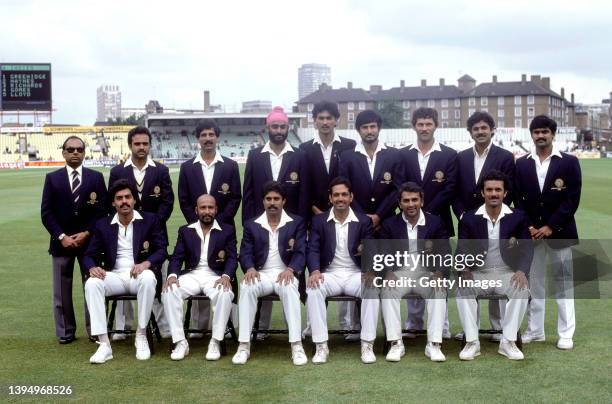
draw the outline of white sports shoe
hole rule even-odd
[[[569,350],[573,349],[574,343],[573,345],[573,340],[570,338],[559,338],[557,345],[557,348],[560,349],[565,350]]]
[[[524,333],[523,335],[522,333],[521,339],[524,344],[527,344],[533,342],[540,342],[545,341],[545,335],[533,335],[528,333]]]
[[[460,360],[474,360],[476,356],[480,356],[480,344],[478,340],[470,342],[467,342],[465,346],[462,350],[459,355]]]
[[[151,355],[146,335],[138,335],[137,333],[135,340],[136,354],[136,358],[139,360],[148,360]]]
[[[405,354],[405,349],[402,341],[400,340],[396,340],[398,341],[393,341],[385,359],[390,362],[399,362],[401,359]]]
[[[361,341],[361,359],[364,364],[368,364],[375,363],[376,361],[376,357],[373,351],[373,342]]]
[[[183,339],[177,343],[170,356],[172,360],[182,360],[186,356],[189,354],[189,347],[188,343],[186,339]]]
[[[205,356],[205,359],[210,361],[214,361],[219,360],[221,355],[220,350],[219,342],[213,338],[212,337],[209,343],[208,350]]]
[[[446,359],[445,355],[442,353],[441,348],[441,344],[439,343],[429,342],[426,344],[425,351],[425,355],[435,362],[444,362]]]
[[[316,350],[315,354],[312,359],[312,363],[315,364],[322,364],[327,362],[329,355],[329,350],[327,344],[328,343],[317,343],[316,346]]]
[[[111,337],[111,341],[115,342],[119,341],[123,341],[127,339],[128,338],[128,334],[118,333],[113,333]]]
[[[250,348],[248,344],[246,343],[240,343],[236,352],[232,359],[232,363],[235,364],[241,365],[246,364],[249,358],[250,354]]]
[[[299,366],[307,364],[307,357],[305,353],[304,349],[301,343],[296,343],[291,345],[292,356],[292,360],[294,365]]]
[[[101,364],[113,358],[112,354],[112,350],[110,344],[98,342],[96,342],[99,346],[96,352],[90,358],[90,363],[95,364]]]
[[[516,345],[514,341],[501,341],[499,346],[498,353],[512,360],[523,360],[524,356],[523,354]]]

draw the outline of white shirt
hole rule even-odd
[[[156,166],[153,160],[149,156],[146,162],[142,169],[139,169],[133,162],[131,158],[126,160],[124,167],[132,166],[135,179],[137,183],[139,189],[138,190],[139,198],[142,198],[142,192],[141,192],[146,172],[147,167],[154,167]]]
[[[272,176],[274,181],[278,181],[278,178],[282,164],[283,156],[285,154],[288,152],[293,152],[294,150],[290,144],[287,141],[278,156],[270,147],[270,142],[268,141],[264,146],[261,151],[261,153],[269,152],[269,154]]]
[[[320,139],[320,134],[315,135],[313,140],[313,144],[319,144],[322,153],[326,168],[327,172],[329,173],[331,159],[333,146],[333,143],[337,142],[340,143],[341,141],[340,137],[334,133],[334,137],[331,143],[326,147]]]
[[[506,204],[502,204],[501,212],[494,223],[487,213],[484,203],[475,213],[475,215],[480,215],[487,220],[488,240],[489,238],[487,256],[486,254],[484,268],[489,269],[505,269],[509,267],[504,262],[501,255],[500,246],[500,220],[506,215],[514,213]]]
[[[474,164],[475,182],[478,183],[479,177],[489,152],[491,148],[492,143],[490,143],[481,155],[478,153],[475,146],[472,148],[474,153]]]
[[[339,271],[360,272],[360,268],[358,268],[352,259],[348,247],[348,243],[349,223],[359,221],[351,208],[349,208],[349,213],[343,224],[336,218],[333,209],[331,210],[327,220],[328,222],[333,220],[335,223],[335,230],[336,244],[334,257],[327,271]]]
[[[254,223],[257,223],[269,233],[269,245],[268,256],[260,272],[271,272],[278,273],[283,271],[287,268],[281,258],[278,246],[279,230],[285,225],[294,220],[283,210],[281,214],[280,222],[274,231],[270,226],[265,212],[256,219]]]
[[[363,142],[359,142],[355,147],[354,151],[363,154],[366,158],[366,159],[371,177],[372,181],[374,178],[374,173],[376,162],[377,155],[381,150],[386,149],[386,145],[379,140],[377,147],[374,153],[372,158],[370,158],[363,144]]]
[[[73,190],[72,186],[73,178],[73,172],[76,171],[78,175],[77,176],[78,180],[79,178],[80,183],[82,183],[82,165],[79,166],[75,169],[67,165],[66,164],[66,168],[68,175],[69,186],[72,192]]]
[[[427,166],[430,155],[435,151],[442,151],[440,145],[437,140],[434,140],[433,146],[424,154],[421,151],[416,144],[412,144],[408,150],[416,149],[418,154],[418,160],[420,171],[421,179],[423,179]]]
[[[127,227],[120,222],[118,214],[116,213],[111,221],[111,224],[118,224],[118,239],[117,254],[113,271],[129,271],[135,266],[133,247],[133,222],[136,220],[142,220],[142,216],[135,209],[133,212],[133,216]]]
[[[553,145],[552,152],[544,161],[540,162],[540,158],[535,152],[530,154],[528,158],[532,158],[535,162],[536,172],[538,179],[539,186],[541,193],[543,190],[544,184],[552,156],[558,156],[559,158],[563,158],[559,150]]]
[[[418,219],[416,225],[412,226],[412,225],[406,218],[402,212],[402,218],[405,222],[407,227],[408,240],[409,248],[409,253],[413,254],[418,252],[418,226],[425,226],[426,222],[425,216],[422,210],[420,210]]]
[[[212,189],[211,191],[213,176],[214,176],[215,168],[216,163],[223,163],[224,161],[220,154],[216,152],[214,158],[209,165],[204,161],[200,153],[198,153],[194,160],[194,164],[200,162],[205,184],[206,190],[208,194],[212,195]]]

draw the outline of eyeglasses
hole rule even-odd
[[[275,129],[275,130],[279,129],[283,129],[283,130],[288,128],[288,125],[284,124],[271,124],[270,127],[271,129]]]
[[[85,149],[82,147],[68,147],[64,149],[64,150],[69,153],[74,153],[75,151],[79,153],[83,153]]]

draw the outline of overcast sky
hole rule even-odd
[[[55,123],[92,124],[96,117],[96,88],[102,84],[118,84],[122,90],[123,107],[142,107],[149,99],[157,99],[163,107],[202,108],[204,89],[211,90],[211,102],[239,110],[242,101],[262,99],[290,108],[297,99],[297,68],[304,63],[325,63],[332,67],[332,86],[341,87],[351,80],[356,88],[378,83],[386,88],[397,85],[403,78],[407,85],[418,85],[423,78],[435,84],[442,76],[448,85],[467,72],[479,82],[489,81],[494,73],[500,81],[517,81],[522,73],[550,76],[552,89],[558,92],[565,86],[567,99],[573,91],[577,102],[598,103],[612,91],[612,24],[612,2],[591,0],[575,1],[514,0],[507,2],[449,0],[445,1],[342,0],[270,1],[114,1],[52,1],[0,0],[0,62],[52,62]]]

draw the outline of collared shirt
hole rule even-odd
[[[134,177],[136,181],[138,190],[139,198],[142,198],[142,191],[147,167],[154,167],[156,166],[153,160],[149,156],[146,162],[142,169],[139,169],[133,162],[131,158],[126,160],[124,167],[132,166],[133,170]]]
[[[81,184],[82,182],[82,170],[83,166],[81,165],[79,166],[75,169],[67,165],[66,164],[66,168],[68,176],[69,186],[72,192],[73,190],[72,183],[74,178],[73,177],[73,172],[76,171],[78,175],[77,176]]]
[[[422,210],[420,210],[418,219],[416,225],[412,226],[412,225],[406,218],[402,212],[402,218],[406,224],[408,237],[409,251],[412,254],[418,252],[418,226],[425,226],[426,222],[425,216]]]
[[[224,161],[222,157],[219,153],[215,153],[215,158],[211,161],[210,165],[205,162],[202,157],[200,152],[198,153],[194,160],[194,164],[200,162],[205,184],[206,190],[208,194],[212,194],[212,189],[211,191],[213,177],[215,170],[215,165],[218,163],[223,163]]]
[[[326,169],[329,174],[332,153],[333,147],[333,143],[337,142],[340,143],[341,141],[340,137],[334,132],[334,137],[331,143],[326,147],[321,140],[319,134],[315,135],[313,140],[313,144],[319,144],[322,153],[326,168]]]
[[[363,154],[366,158],[366,159],[371,177],[372,181],[374,178],[374,172],[376,163],[377,155],[380,151],[386,149],[386,145],[379,140],[375,151],[371,159],[362,142],[357,143],[354,150],[355,152]]]
[[[508,267],[504,262],[501,255],[500,246],[500,220],[506,215],[514,213],[506,204],[502,204],[501,212],[494,222],[487,213],[484,203],[475,213],[476,215],[480,215],[487,220],[488,240],[489,238],[487,255],[485,258],[485,263],[484,268],[489,269],[504,269]]]
[[[274,181],[278,181],[278,178],[282,164],[283,157],[286,153],[295,151],[287,141],[281,151],[278,155],[274,152],[270,146],[269,140],[264,146],[261,151],[261,153],[269,152],[269,154],[272,176]]]
[[[536,172],[538,179],[539,186],[541,193],[543,190],[545,181],[550,163],[553,156],[558,156],[559,158],[563,158],[559,150],[553,145],[552,152],[544,161],[540,161],[539,156],[535,152],[530,154],[528,158],[532,158],[535,162]]]
[[[475,182],[478,183],[479,177],[487,157],[493,143],[489,143],[489,144],[482,154],[481,156],[477,151],[475,146],[472,148],[474,153],[474,164]]]
[[[269,233],[269,247],[267,259],[261,270],[263,272],[282,272],[287,268],[281,258],[278,245],[280,228],[294,220],[282,209],[280,221],[275,230],[272,230],[267,218],[266,211],[255,220],[255,223],[257,223]]]
[[[118,212],[116,213],[111,221],[111,225],[118,224],[118,239],[117,254],[113,271],[120,271],[131,270],[135,264],[133,248],[133,222],[136,220],[142,220],[142,216],[135,209],[133,212],[133,216],[129,224],[125,227],[119,220]]]
[[[434,140],[433,146],[424,154],[421,151],[416,144],[412,144],[408,150],[417,149],[418,160],[420,171],[421,179],[423,179],[426,170],[430,155],[435,151],[442,151],[440,145],[437,140]]]
[[[335,217],[333,209],[330,212],[327,221],[335,221],[335,230],[336,244],[334,257],[328,269],[330,271],[340,271],[359,272],[360,270],[350,256],[350,252],[348,246],[348,242],[349,226],[350,222],[360,222],[351,208],[349,208],[349,213],[343,224]]]

